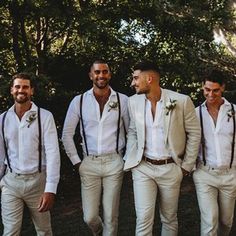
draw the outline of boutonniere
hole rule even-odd
[[[170,112],[171,111],[175,108],[177,100],[173,100],[169,99],[171,100],[167,102],[165,107],[166,111],[166,115],[168,116]]]
[[[37,113],[34,111],[30,112],[30,113],[27,119],[26,120],[27,124],[28,123],[27,127],[29,128],[30,126],[37,117]]]
[[[227,113],[228,118],[227,121],[229,122],[231,117],[234,117],[235,115],[235,110],[234,112],[231,108]]]
[[[116,101],[117,102],[113,101],[110,101],[108,104],[109,107],[108,112],[112,111],[110,110],[113,109],[117,109],[118,107],[118,102]]]

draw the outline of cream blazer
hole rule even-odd
[[[195,108],[191,99],[187,96],[170,90],[162,89],[163,105],[164,113],[164,127],[165,143],[166,147],[173,155],[172,157],[176,164],[188,171],[191,171],[195,164],[198,152],[200,142],[201,132],[199,121],[196,115]],[[129,170],[137,165],[141,162],[144,151],[145,143],[145,95],[135,95],[131,97],[130,96],[128,104],[130,117],[130,125],[128,131],[126,152],[124,158],[125,161],[124,170]],[[176,100],[176,106],[167,115],[166,104],[171,100]]]

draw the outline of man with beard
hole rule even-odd
[[[236,150],[235,146],[236,130],[235,115],[236,105],[229,102],[222,96],[225,89],[224,74],[217,70],[213,70],[209,75],[205,76],[202,84],[203,94],[206,100],[200,106],[196,108],[197,114],[200,120],[202,131],[202,140],[200,148],[197,168],[194,172],[193,177],[196,188],[198,202],[201,214],[201,236],[214,235],[224,236],[229,235],[233,223],[236,194]]]
[[[131,169],[133,178],[135,206],[137,219],[136,220],[136,236],[152,235],[157,194],[159,195],[159,202],[160,216],[162,223],[162,236],[177,236],[178,232],[178,223],[177,214],[180,186],[183,176],[187,176],[194,166],[198,151],[200,139],[200,128],[193,104],[189,97],[160,87],[160,71],[156,64],[147,61],[143,61],[134,66],[132,85],[135,89],[137,94],[129,98],[129,104],[130,124],[128,132],[127,147],[125,158],[126,160],[124,169],[127,170]]]
[[[52,208],[54,201],[60,174],[60,158],[57,131],[52,114],[48,111],[38,107],[31,101],[31,97],[34,93],[34,87],[31,79],[28,74],[21,73],[13,76],[11,88],[11,94],[15,102],[13,106],[0,116],[0,172],[1,180],[0,185],[1,189],[2,219],[4,227],[3,235],[7,236],[12,235],[20,235],[23,215],[24,205],[28,207],[34,224],[37,235],[48,236],[52,234],[49,210]]]
[[[122,155],[125,144],[125,132],[128,128],[129,120],[127,105],[127,96],[116,92],[108,85],[111,78],[111,72],[107,63],[102,60],[97,60],[91,65],[89,76],[93,83],[93,88],[81,95],[76,96],[72,101],[69,107],[64,124],[62,139],[67,154],[75,168],[80,173],[81,181],[82,203],[84,216],[84,220],[88,225],[94,235],[102,234],[108,236],[113,236],[117,235],[118,220],[119,200],[123,176],[123,162]],[[82,157],[78,155],[73,139],[76,127],[80,122],[80,132],[83,140],[82,144],[83,152],[83,161],[81,162]],[[99,214],[99,207],[102,194],[103,214],[103,222]]]

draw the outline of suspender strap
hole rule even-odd
[[[41,172],[42,160],[42,138],[41,123],[40,109],[38,106],[38,125],[39,139],[38,150],[39,154],[38,161],[38,171]]]
[[[231,103],[232,112],[233,114],[232,113],[233,121],[233,134],[232,141],[231,152],[231,156],[230,167],[231,169],[232,165],[234,157],[235,140],[236,125],[235,118],[235,110],[233,104]]]
[[[120,99],[119,94],[120,93],[116,92],[118,105],[118,116],[117,127],[117,131],[116,146],[116,151],[118,155],[119,152],[119,142],[120,126],[121,112]]]
[[[38,152],[39,150],[38,171],[41,172],[42,155],[42,139],[41,124],[40,109],[38,106],[38,125],[39,137]],[[10,172],[12,172],[12,169],[10,165],[10,162],[7,150],[7,146],[6,144],[4,128],[5,126],[5,120],[7,112],[8,111],[6,111],[3,116],[2,123],[2,133],[4,145],[5,153],[7,161],[8,168],[10,169]]]
[[[3,115],[2,124],[2,132],[4,147],[6,158],[8,167],[10,170],[11,173],[12,171],[12,169],[10,165],[10,162],[8,154],[6,142],[5,137],[5,133],[4,129],[5,125],[5,119],[7,114],[7,110]]]
[[[235,114],[235,110],[233,105],[231,102],[231,107],[233,115],[232,114],[233,122],[233,134],[231,148],[231,156],[230,167],[231,169],[232,165],[234,158],[235,139],[236,127]],[[203,125],[202,111],[202,107],[200,105],[199,110],[200,117],[201,131],[201,141],[202,151],[203,161],[204,165],[206,165],[205,150],[204,132]]]
[[[202,155],[204,165],[206,165],[205,149],[205,144],[204,129],[203,124],[202,111],[202,107],[200,104],[199,109],[200,120],[201,130],[201,139]]]
[[[80,113],[81,119],[82,131],[85,147],[87,156],[89,155],[87,143],[85,131],[84,127],[83,118],[82,106],[83,104],[82,105],[83,101],[83,95],[85,94],[81,94],[80,105]]]
[[[116,146],[116,152],[119,153],[119,142],[120,128],[120,124],[121,114],[120,99],[119,94],[120,93],[116,92],[118,105],[118,112],[117,129]],[[85,131],[84,127],[83,118],[82,108],[83,102],[83,94],[81,95],[80,104],[80,111],[81,121],[82,131],[85,147],[87,156],[89,155],[87,143]]]

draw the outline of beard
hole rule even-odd
[[[26,95],[28,94],[24,93],[18,93],[14,96],[14,100],[16,103],[23,104],[29,101],[30,101],[31,98]],[[20,96],[20,97],[17,95],[23,95],[25,96]]]
[[[139,87],[135,87],[136,93],[137,94],[146,94],[150,91],[148,89],[142,88],[144,89],[139,89]]]
[[[94,80],[94,84],[97,88],[102,89],[106,88],[108,86],[109,82],[109,80],[105,79],[99,79],[95,81]]]

